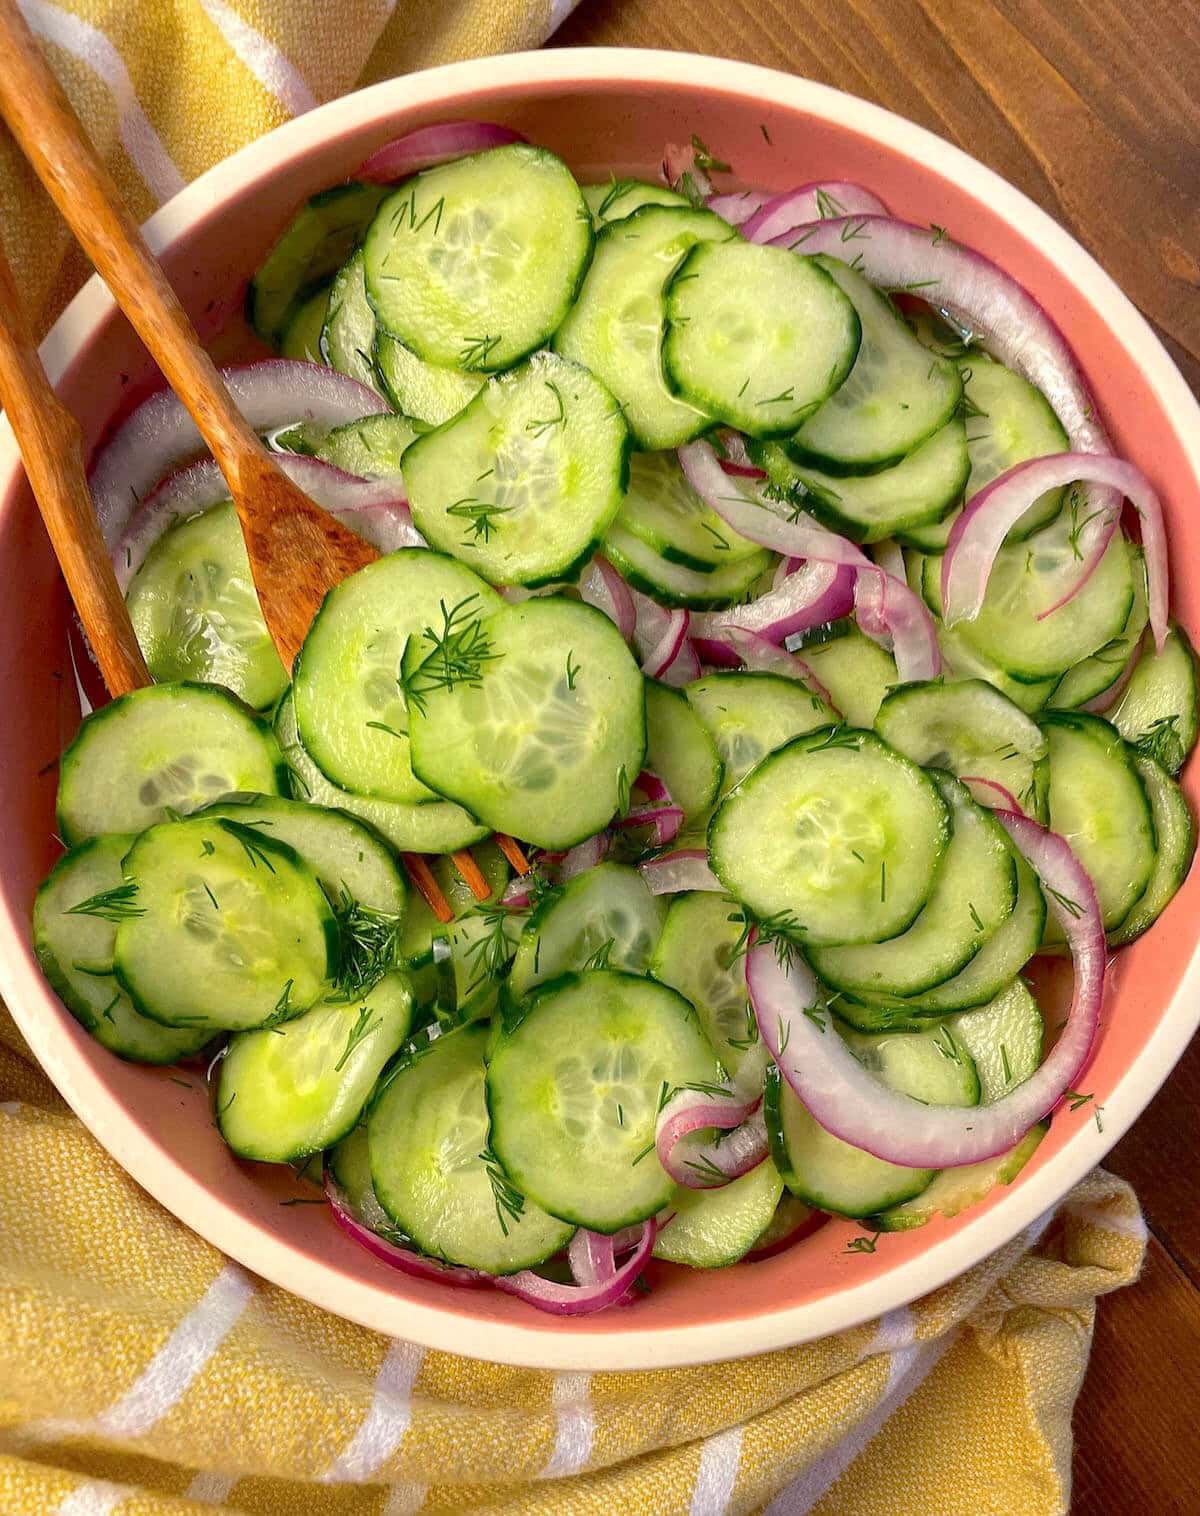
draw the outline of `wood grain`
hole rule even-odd
[[[637,45],[717,54],[789,70],[879,102],[947,137],[1007,177],[1065,225],[1111,273],[1156,327],[1193,389],[1200,389],[1200,13],[1194,1],[1128,0],[860,0],[585,0],[557,38],[559,45]],[[1076,1414],[1075,1516],[1153,1516],[1200,1511],[1200,1469],[1193,1432],[1200,1415],[1200,1212],[1195,1174],[1200,1145],[1200,1049],[1192,1047],[1149,1110],[1110,1155],[1108,1166],[1135,1183],[1155,1237],[1143,1282],[1100,1302],[1091,1369]]]
[[[90,142],[13,0],[0,0],[0,112],[59,210],[176,393],[184,403],[225,476],[240,518],[255,585],[268,628],[286,666],[290,667],[329,587],[380,556],[374,548],[315,505],[278,467],[239,412],[170,285]]]

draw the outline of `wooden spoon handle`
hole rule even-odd
[[[240,415],[163,272],[152,255],[108,171],[95,152],[14,0],[0,0],[0,112],[55,204],[173,388],[187,406],[202,436],[228,476],[229,466],[262,453],[256,436]]]
[[[36,342],[5,256],[0,249],[0,403],[7,414],[23,456],[29,480],[73,600],[111,695],[120,695],[151,682],[95,514],[85,474],[80,430],[73,416],[60,404],[41,364]]]

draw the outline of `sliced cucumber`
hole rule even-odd
[[[673,1217],[658,1234],[652,1253],[655,1258],[696,1268],[716,1268],[733,1264],[751,1250],[770,1223],[783,1190],[782,1179],[769,1157],[747,1173],[724,1185],[707,1189],[678,1188],[668,1203]]]
[[[128,835],[113,834],[92,838],[60,859],[39,888],[33,910],[34,947],[45,976],[70,1011],[102,1045],[127,1060],[159,1064],[172,1063],[200,1049],[216,1030],[206,1024],[184,1029],[170,1029],[138,1013],[115,979],[113,961],[117,923],[122,906],[120,897],[106,905],[104,897],[124,886],[121,862],[135,839]],[[80,905],[92,907],[80,913]]]
[[[103,832],[137,833],[174,812],[186,813],[237,789],[280,794],[287,778],[282,755],[269,726],[226,690],[206,684],[175,683],[146,686],[112,701],[87,717],[61,759],[57,807],[58,833],[69,847]]]
[[[599,544],[620,507],[628,477],[628,431],[610,392],[584,369],[551,353],[539,353],[523,366],[491,382],[451,421],[418,439],[405,453],[403,465],[414,521],[429,543],[469,563],[494,584],[544,584],[571,577]]]
[[[880,471],[856,476],[832,475],[794,459],[777,443],[756,443],[749,448],[753,461],[766,470],[772,485],[802,499],[806,509],[855,541],[870,543],[932,523],[940,522],[961,498],[970,468],[964,423],[956,417],[947,422],[900,461]]]
[[[232,821],[199,816],[154,826],[140,836],[123,862],[129,902],[117,926],[113,960],[118,980],[140,1012],[171,1027],[206,1025],[232,1031],[279,1024],[311,1007],[338,963],[338,931],[332,912],[315,874],[291,847]]]
[[[635,454],[630,461],[630,474],[626,498],[616,519],[622,528],[642,540],[668,562],[679,564],[695,573],[705,574],[751,559],[762,562],[763,550],[728,527],[689,485],[673,452]]]
[[[1133,600],[1126,623],[1118,637],[1087,659],[1067,670],[1046,703],[1052,709],[1071,709],[1080,707],[1093,700],[1114,685],[1136,650],[1148,624],[1148,591],[1143,554],[1136,547],[1132,551]]]
[[[1036,1125],[1008,1152],[972,1165],[943,1170],[921,1194],[869,1218],[871,1227],[887,1232],[907,1230],[926,1224],[939,1214],[950,1219],[983,1199],[997,1186],[1011,1184],[1032,1156],[1050,1127],[1047,1120]]]
[[[710,211],[648,205],[602,229],[597,237],[594,254],[576,304],[559,329],[554,343],[556,351],[587,366],[618,398],[636,447],[650,450],[672,448],[700,434],[712,419],[671,394],[663,376],[661,347],[665,323],[665,289],[669,279],[685,255],[699,242],[724,242],[737,236],[733,228]]]
[[[371,1178],[369,1145],[367,1127],[364,1121],[356,1126],[334,1147],[326,1152],[324,1168],[337,1184],[351,1212],[361,1223],[402,1246],[411,1241],[395,1225],[379,1203]]]
[[[387,191],[381,186],[352,181],[313,195],[278,239],[251,281],[247,303],[248,317],[259,337],[276,346],[299,306],[345,263]]]
[[[603,547],[604,554],[634,586],[665,604],[697,608],[722,608],[742,601],[751,596],[757,583],[772,563],[772,555],[764,550],[708,572],[699,572],[670,560],[617,520],[609,529]]]
[[[414,772],[439,793],[462,804],[495,829],[551,849],[567,848],[595,834],[613,817],[642,767],[646,744],[644,682],[617,628],[599,610],[557,597],[545,597],[509,606],[484,619],[461,623],[461,636],[473,639],[474,682],[443,678],[445,648],[431,651],[427,637],[412,640],[404,662]]]
[[[586,269],[592,242],[591,216],[565,163],[544,149],[518,142],[441,165],[409,179],[383,201],[363,240],[367,291],[381,327],[431,364],[488,372],[505,369],[549,340],[571,307]]]
[[[890,653],[862,633],[850,622],[837,624],[823,640],[806,637],[787,641],[806,663],[836,709],[853,726],[871,728],[885,695],[899,682],[895,661]]]
[[[797,736],[837,724],[838,715],[804,684],[767,672],[729,672],[714,673],[686,686],[685,697],[711,737],[725,772],[721,792],[727,794],[770,752]]]
[[[674,896],[649,966],[650,975],[678,991],[695,1007],[702,1026],[725,1069],[735,1075],[747,1051],[759,1041],[756,1022],[749,1008],[744,956],[739,950],[745,925],[744,913],[729,896],[707,892],[691,892]]]
[[[949,678],[959,680],[984,679],[1021,710],[1030,715],[1040,712],[1059,683],[1056,675],[1034,683],[1026,683],[1012,677],[972,645],[963,634],[960,626],[948,627],[937,620],[937,636]]]
[[[950,360],[938,357],[918,343],[892,303],[849,265],[821,254],[815,260],[837,284],[855,308],[861,325],[861,343],[848,377],[819,410],[802,424],[787,446],[798,460],[811,463],[828,473],[864,473],[888,467],[903,458],[951,419],[963,393],[958,370]]]
[[[644,765],[665,782],[675,804],[683,809],[687,825],[705,816],[717,797],[723,778],[723,762],[705,724],[698,716],[682,690],[647,679],[646,688],[647,749]]]
[[[479,903],[459,868],[447,857],[430,860],[431,872],[455,919],[463,917],[480,905],[487,907],[495,904],[508,881],[509,869],[503,854],[494,842],[488,840],[472,849],[472,856],[490,890],[487,900]],[[398,959],[411,969],[431,962],[433,938],[446,932],[445,924],[438,920],[421,894],[415,891],[409,902],[398,944]]]
[[[602,863],[571,880],[537,909],[522,934],[508,983],[511,994],[520,1000],[535,986],[568,972],[600,967],[645,974],[668,912],[664,901],[651,892],[636,868],[616,863]]]
[[[242,794],[229,797],[199,813],[207,817],[230,819],[289,845],[310,865],[335,907],[347,898],[373,911],[401,918],[406,910],[407,884],[392,852],[369,827],[346,813],[283,797]]]
[[[1044,395],[1019,375],[975,349],[959,361],[970,472],[965,491],[967,501],[1007,469],[1025,460],[1067,450],[1069,439]],[[1062,508],[1062,488],[1045,492],[1028,509],[1007,536],[1010,542],[1019,541],[1052,522]],[[905,530],[904,540],[929,552],[944,552],[955,515],[951,515],[936,525]]]
[[[870,733],[837,727],[797,738],[767,757],[719,806],[708,829],[710,864],[726,889],[760,920],[774,919],[803,946],[879,942],[904,932],[928,900],[949,838],[948,810],[932,778]]]
[[[548,1215],[515,1189],[491,1153],[485,1092],[484,1056],[489,1035],[482,1026],[466,1026],[419,1045],[393,1069],[373,1102],[368,1119],[368,1138],[373,1189],[390,1219],[426,1253],[462,1265],[504,1275],[542,1262],[567,1245],[574,1228]]]
[[[931,774],[951,817],[951,836],[925,907],[907,930],[887,941],[855,947],[810,948],[810,965],[827,984],[850,994],[911,996],[946,981],[964,968],[1013,911],[1017,890],[1016,870],[1007,836],[997,820],[972,800],[967,789],[942,770]]]
[[[1044,1023],[1038,1004],[1024,982],[1018,979],[987,1004],[954,1016],[947,1023],[959,1043],[965,1046],[974,1062],[980,1081],[982,1103],[991,1103],[1001,1098],[1034,1074],[1041,1063],[1044,1034]]]
[[[495,1008],[500,987],[505,982],[529,914],[497,906],[478,905],[460,915],[454,923],[440,929],[432,944],[432,961],[437,974],[437,1013],[440,1019],[455,1024],[488,1016]],[[448,962],[440,949],[443,943],[449,950]]]
[[[960,777],[985,778],[1004,786],[1030,814],[1045,821],[1048,778],[1048,743],[1039,726],[992,685],[978,678],[947,683],[939,680],[901,685],[884,699],[875,721],[875,729],[892,746],[922,766],[948,769]]]
[[[888,1163],[833,1136],[814,1120],[772,1064],[768,1070],[764,1106],[772,1157],[788,1189],[813,1207],[852,1217],[864,1216],[912,1199],[928,1187],[937,1171],[908,1168]],[[844,1033],[851,1050],[887,1087],[932,1104],[970,1105],[979,1102],[979,1080],[968,1052],[944,1026],[929,1030],[868,1036],[848,1031]]]
[[[152,676],[160,683],[187,680],[224,685],[256,709],[272,706],[287,686],[287,675],[263,619],[239,522],[231,501],[177,522],[153,544],[130,584],[126,597],[134,628]]]
[[[425,362],[401,342],[385,333],[379,333],[375,344],[375,366],[389,400],[397,410],[425,426],[438,426],[456,416],[479,391],[487,380],[483,374],[438,366]]]
[[[328,307],[329,287],[322,286],[299,306],[289,320],[279,343],[280,356],[286,358],[320,364],[324,362],[320,341]]]
[[[412,1021],[412,992],[404,974],[385,975],[362,1000],[329,995],[300,1016],[280,1026],[235,1034],[221,1066],[216,1105],[219,1131],[233,1151],[247,1159],[276,1163],[295,1162],[336,1143],[354,1128],[385,1064],[409,1034]]]
[[[446,801],[409,805],[357,796],[332,784],[315,764],[299,740],[291,691],[281,702],[276,715],[276,730],[286,763],[294,796],[315,806],[337,808],[368,824],[398,851],[431,854],[447,853],[480,842],[490,830],[458,805]]]
[[[320,460],[355,476],[366,478],[400,478],[402,454],[419,433],[406,417],[384,413],[346,424],[330,431],[316,446],[314,455]]]
[[[819,262],[776,248],[735,239],[697,244],[674,272],[667,286],[663,362],[668,385],[690,405],[754,437],[773,437],[794,432],[847,378],[859,349],[860,325],[854,306]]]
[[[1187,801],[1179,787],[1162,766],[1153,759],[1139,754],[1133,761],[1150,802],[1156,845],[1154,867],[1147,887],[1119,928],[1109,935],[1110,946],[1122,946],[1144,933],[1158,918],[1183,883],[1191,866],[1196,844],[1195,826]]]
[[[1106,931],[1119,928],[1147,887],[1155,865],[1156,841],[1149,799],[1131,751],[1107,720],[1074,712],[1058,712],[1044,717],[1050,760],[1049,815],[1051,828],[1066,838],[1094,885]],[[1047,941],[1063,942],[1062,928],[1052,918],[1047,927]]]
[[[329,291],[328,308],[321,338],[321,351],[329,366],[382,395],[384,391],[375,363],[376,317],[367,295],[364,277],[364,256],[361,249],[357,249],[335,276]]]
[[[592,216],[594,228],[598,231],[607,223],[625,218],[645,205],[668,206],[688,209],[691,203],[683,195],[665,186],[627,178],[618,179],[613,173],[606,183],[581,186],[581,192]]]
[[[515,1185],[551,1213],[597,1231],[611,1233],[653,1215],[665,1205],[674,1189],[654,1150],[656,1116],[666,1090],[719,1078],[718,1063],[686,1000],[665,986],[627,974],[604,971],[565,976],[538,989],[515,1021],[501,1029],[489,1058],[487,1085],[494,1151]]]
[[[1197,704],[1197,660],[1185,630],[1176,624],[1168,631],[1161,654],[1150,644],[1144,650],[1121,697],[1110,716],[1118,731],[1141,753],[1157,760],[1173,776],[1179,773],[1196,744],[1198,727]]]
[[[400,664],[408,641],[453,615],[488,614],[503,604],[495,592],[469,569],[450,558],[425,549],[409,548],[389,554],[344,580],[327,594],[296,659],[293,694],[298,732],[305,749],[333,784],[367,797],[409,804],[437,799],[433,791],[415,777],[410,762],[409,711],[400,684]]]

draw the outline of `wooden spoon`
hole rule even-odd
[[[90,142],[13,0],[0,0],[0,112],[55,204],[169,382],[187,408],[228,483],[244,535],[253,578],[268,629],[286,667],[290,668],[326,592],[349,574],[378,558],[379,552],[312,502],[280,469],[239,412],[187,316]]]

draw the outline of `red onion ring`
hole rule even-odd
[[[395,1245],[379,1235],[355,1216],[346,1197],[330,1175],[326,1173],[324,1187],[336,1224],[356,1242],[381,1261],[411,1276],[465,1288],[481,1288],[493,1282],[490,1277],[478,1271],[448,1264]]]
[[[719,612],[691,613],[691,636],[708,662],[725,661],[711,656],[714,646],[729,642],[728,633],[732,627],[753,632],[768,642],[778,644],[788,637],[848,615],[853,607],[855,574],[848,565],[832,563],[814,558],[805,561],[793,572],[788,573],[772,590],[745,605]]]
[[[659,895],[694,890],[722,892],[724,888],[709,867],[707,853],[704,849],[680,849],[640,863],[639,870],[652,894]]]
[[[1102,714],[1112,707],[1125,689],[1141,656],[1145,640],[1144,635],[1135,641],[1124,667],[1116,680],[1099,694],[1083,704],[1079,709],[1092,714]]]
[[[782,555],[850,566],[856,573],[856,602],[861,630],[876,641],[891,639],[900,682],[933,679],[942,669],[934,623],[926,605],[903,583],[885,574],[856,545],[805,516],[796,521],[784,519],[760,493],[750,494],[727,475],[711,445],[701,439],[679,448],[678,456],[688,482],[708,506],[739,534]]]
[[[774,673],[788,679],[804,682],[829,705],[836,710],[829,691],[816,676],[807,662],[799,656],[779,647],[757,633],[735,627],[727,629],[727,639],[743,665],[749,670]]]
[[[759,190],[742,190],[709,195],[705,201],[706,208],[720,216],[731,225],[738,226],[742,225],[773,197],[768,192]]]
[[[962,775],[959,781],[969,787],[976,802],[990,809],[1006,810],[1021,816],[1027,815],[1024,808],[1009,789],[995,780],[980,776]]]
[[[633,642],[637,620],[637,614],[631,590],[619,571],[604,557],[596,555],[583,571],[578,586],[582,599],[605,614],[617,627],[626,642]]]
[[[653,771],[643,770],[639,775],[633,787],[644,795],[654,805],[673,806],[675,802],[665,781]]]
[[[653,804],[632,809],[624,816],[615,820],[612,824],[614,830],[628,830],[651,825],[654,829],[651,845],[655,847],[664,847],[673,842],[681,829],[685,818],[682,808],[677,806]]]
[[[902,547],[893,539],[887,539],[874,544],[871,551],[874,562],[885,572],[892,577],[906,582],[906,569]]]
[[[651,678],[662,678],[679,657],[688,635],[689,623],[688,611],[681,609],[675,609],[668,612],[660,634],[642,657],[642,669]]]
[[[94,505],[107,544],[112,548],[124,530],[136,505],[160,480],[206,451],[194,422],[175,393],[166,389],[156,392],[133,411],[95,457],[89,479]],[[333,427],[355,421],[386,409],[376,392],[322,365],[284,359],[273,359],[223,369],[220,374],[242,415],[255,431],[264,432],[302,421]]]
[[[1068,938],[1075,971],[1072,1006],[1059,1040],[1041,1067],[1026,1081],[993,1104],[979,1107],[928,1106],[886,1088],[863,1067],[828,1022],[815,977],[795,952],[781,962],[772,944],[756,943],[747,957],[747,982],[760,1033],[786,1080],[816,1120],[834,1135],[884,1160],[910,1167],[939,1169],[975,1163],[1010,1149],[1030,1127],[1054,1109],[1088,1062],[1098,1025],[1105,975],[1105,936],[1095,893],[1088,875],[1064,838],[1016,812],[996,811],[997,816],[1041,880],[1050,906]]]
[[[888,216],[888,208],[871,191],[853,182],[829,181],[803,185],[772,198],[742,225],[742,235],[754,243],[767,243],[821,219],[830,219],[826,206],[832,205],[833,216],[837,218],[862,214]]]
[[[526,140],[518,133],[506,127],[478,121],[437,123],[411,131],[377,149],[361,164],[354,177],[368,181],[389,183],[442,163],[492,148]]]
[[[1119,524],[1121,496],[1128,498],[1138,515],[1145,553],[1150,625],[1160,651],[1167,631],[1169,586],[1168,552],[1161,501],[1147,476],[1135,465],[1106,453],[1075,452],[1050,455],[1015,465],[975,495],[964,508],[952,527],[943,561],[941,582],[946,624],[976,617],[982,605],[992,567],[1009,529],[1043,491],[1075,482],[1097,484],[1111,493],[1117,506],[1089,520],[1082,529],[1080,573],[1070,592],[1038,617],[1044,619],[1078,592],[1097,566]]]
[[[767,1053],[761,1042],[746,1052],[735,1079],[724,1081],[721,1093],[680,1089],[665,1103],[656,1120],[656,1153],[663,1168],[676,1183],[692,1189],[716,1188],[749,1172],[767,1157],[768,1145],[766,1126],[761,1110]],[[693,1134],[710,1129],[729,1134],[716,1141],[686,1142]],[[716,1171],[725,1177],[718,1182]]]
[[[528,1269],[509,1276],[497,1276],[492,1281],[496,1287],[548,1312],[563,1315],[592,1313],[618,1303],[633,1284],[649,1259],[658,1229],[658,1222],[653,1217],[642,1224],[641,1238],[627,1260],[609,1274],[592,1284],[567,1285],[547,1280]],[[599,1275],[603,1266],[602,1255],[593,1254],[590,1259],[601,1258],[600,1268],[590,1260],[588,1265]],[[583,1259],[583,1244],[579,1249],[572,1248],[572,1258]],[[587,1246],[594,1246],[589,1239]]]
[[[557,882],[564,883],[601,863],[607,855],[610,843],[608,831],[601,831],[570,849],[563,855],[557,866]]]
[[[276,460],[282,470],[314,501],[385,554],[404,547],[423,546],[425,541],[413,524],[400,480],[364,480],[311,457],[281,453]],[[127,590],[150,548],[176,520],[202,513],[230,499],[229,488],[216,462],[208,458],[165,478],[136,509],[111,555],[121,591]]]
[[[664,177],[671,188],[678,190],[685,175],[689,175],[697,194],[706,199],[713,194],[713,186],[707,172],[698,166],[696,160],[697,149],[694,141],[686,145],[667,143],[664,148],[662,167]]]

